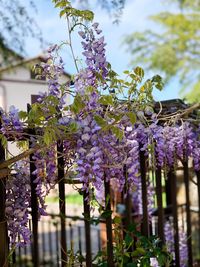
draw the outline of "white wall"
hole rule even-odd
[[[39,93],[40,92],[45,92],[48,90],[46,82],[44,81],[35,80],[30,78],[30,70],[25,66],[19,66],[14,69],[14,70],[7,72],[4,71],[1,76],[0,81],[0,88],[5,88],[5,96],[1,96],[4,94],[0,91],[0,106],[4,108],[7,111],[12,104],[21,110],[26,110],[27,108],[27,103],[31,103],[31,95],[35,95]],[[70,81],[68,77],[63,75],[62,80],[64,82]],[[70,102],[70,98],[68,97],[68,98]]]
[[[47,83],[44,81],[35,80],[30,78],[30,69],[26,66],[19,66],[11,70],[2,72],[0,78],[0,107],[7,111],[12,104],[20,110],[27,110],[27,104],[31,102],[31,95],[36,95],[40,92],[45,92],[48,90]],[[8,143],[8,149],[12,155],[16,155],[19,153],[19,149],[17,149],[15,144]],[[61,78],[61,82],[68,82],[69,78],[63,75]],[[70,98],[68,95],[68,102],[70,102]]]

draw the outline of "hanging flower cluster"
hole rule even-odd
[[[106,78],[108,73],[107,66],[108,64],[106,60],[105,53],[105,47],[106,45],[104,41],[104,37],[99,37],[102,31],[97,27],[99,27],[98,23],[94,23],[90,29],[85,28],[85,31],[80,31],[79,34],[83,40],[81,43],[84,50],[83,54],[85,58],[85,62],[87,67],[79,72],[76,76],[75,79],[75,88],[77,92],[81,94],[85,94],[85,91],[88,86],[92,86],[96,88],[98,84],[97,74],[101,75],[102,79]]]
[[[180,229],[179,232],[179,246],[180,262],[180,266],[183,267],[187,267],[188,257],[187,238],[186,233],[182,230],[184,229]],[[174,235],[173,220],[172,220],[165,222],[164,230],[165,238],[167,247],[169,251],[172,255],[174,260],[175,260],[175,252],[174,239]]]
[[[12,177],[8,178],[6,185],[6,192],[7,190],[6,196],[7,200],[6,201],[6,207],[5,211],[8,224],[8,230],[10,234],[10,241],[12,246],[23,246],[29,244],[30,242],[31,233],[28,227],[29,216],[29,212],[31,196],[30,175],[29,169],[28,162],[24,161],[19,161],[14,166],[16,173],[14,173]]]
[[[15,132],[16,137],[19,136],[20,136],[20,134],[23,130],[23,124],[20,120],[19,114],[19,110],[14,106],[11,106],[9,109],[9,111],[6,115],[6,113],[2,111],[1,114],[1,118],[2,122],[1,131],[6,137],[9,137],[9,135],[13,136],[13,132]]]
[[[56,154],[55,145],[52,145],[48,150],[42,153],[43,152],[36,152],[33,156],[33,158],[35,166],[35,172],[34,170],[32,174],[36,177],[35,178],[33,182],[36,184],[36,194],[38,198],[38,207],[39,215],[46,215],[45,211],[47,206],[45,203],[45,199],[48,194],[49,194],[50,190],[54,188],[57,181],[57,169]]]

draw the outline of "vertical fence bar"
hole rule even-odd
[[[84,266],[82,264],[82,243],[81,236],[82,238],[81,228],[79,225],[77,229],[78,231],[78,247],[80,258],[80,267]]]
[[[157,166],[156,171],[156,195],[157,199],[158,217],[158,235],[162,242],[164,242],[164,213],[163,209],[162,192],[162,185],[161,168]]]
[[[107,258],[108,266],[110,267],[114,267],[114,262],[113,249],[113,245],[112,228],[112,219],[111,202],[110,186],[110,182],[108,181],[106,181],[106,177],[104,177],[105,196],[105,204],[106,202],[105,210],[108,214],[106,216],[106,225],[107,243]]]
[[[60,259],[59,254],[59,233],[58,226],[58,222],[56,222],[55,225],[55,237],[56,241],[55,239],[56,247],[55,245],[56,249],[56,262],[57,264],[56,263],[57,267],[59,267],[60,266],[59,261],[59,257]]]
[[[18,252],[18,263],[20,267],[22,266],[22,257],[21,248],[19,245]]]
[[[37,184],[33,182],[36,178],[36,177],[33,173],[36,169],[33,158],[34,156],[32,153],[29,158],[30,158],[30,174],[31,194],[31,205],[32,225],[32,259],[33,265],[34,267],[38,267],[39,265],[39,257],[38,238],[38,201],[36,193],[36,188]],[[33,135],[35,134],[35,130],[33,129],[29,129],[28,132],[29,134]],[[31,108],[31,107],[28,103],[27,108],[28,112],[30,112]],[[29,148],[32,148],[32,143],[33,142],[29,141]]]
[[[172,213],[171,207],[172,209],[172,200],[171,185],[171,181],[172,183],[171,178],[171,174],[170,176],[168,172],[166,179],[167,178],[165,181],[165,185],[166,199],[167,207]]]
[[[42,241],[42,249],[43,263],[45,263],[45,257],[46,253],[45,250],[46,252],[45,239],[45,230],[44,223],[46,222],[42,221],[41,220],[41,224],[39,225],[41,225],[41,229]]]
[[[53,255],[52,240],[52,234],[51,221],[49,221],[48,224],[48,234],[49,248],[49,254],[50,258],[49,256],[51,263],[51,267],[53,263]]]
[[[199,252],[200,250],[200,170],[196,172],[197,180],[198,194],[198,226],[199,240]]]
[[[8,237],[7,224],[5,216],[5,212],[6,196],[6,177],[2,178],[0,178],[0,237],[1,241],[0,250],[0,266],[7,266],[7,262],[6,264],[8,253]],[[3,162],[5,159],[5,150],[0,141],[0,162]],[[1,127],[1,119],[0,121],[0,129]],[[0,115],[1,117],[1,112]]]
[[[15,267],[16,261],[16,250],[14,250],[12,254],[12,263]]]
[[[62,154],[63,156],[63,144],[64,143],[60,142],[58,143],[57,144],[57,148],[58,168],[58,177],[59,197],[59,206],[61,225],[61,266],[64,267],[66,266],[67,260],[67,249],[66,232],[66,228],[65,230],[66,224],[65,218],[66,214],[65,209],[66,209],[65,204],[65,191],[64,172],[64,160]]]
[[[140,150],[140,171],[141,175],[142,193],[142,204],[143,212],[142,229],[142,234],[148,237],[149,235],[149,228],[148,211],[148,206],[147,189],[146,172],[146,163],[145,152]]]
[[[177,204],[177,200],[176,198],[177,194],[177,190],[176,177],[175,173],[173,169],[171,169],[168,174],[169,178],[169,180],[171,183],[171,191],[172,209],[173,219],[174,237],[175,255],[175,265],[176,267],[180,267],[180,263],[179,246],[179,236],[178,219],[178,214],[177,210],[178,210]]]
[[[71,251],[74,250],[74,246],[73,233],[73,227],[71,223],[69,223],[70,237],[70,247]]]
[[[24,257],[25,255],[24,262],[25,266],[29,265],[28,264],[27,259],[27,247],[25,245],[24,250]]]
[[[101,233],[99,229],[97,231],[98,245],[98,252],[102,251],[101,250]]]
[[[186,159],[183,164],[184,174],[185,191],[186,201],[186,209],[187,233],[187,238],[188,256],[188,264],[189,266],[193,266],[193,262],[192,247],[192,236],[191,223],[190,206],[190,194],[189,175],[188,164],[188,160],[186,156]]]
[[[7,265],[8,247],[8,237],[7,228],[7,224],[5,216],[5,209],[6,191],[5,186],[6,182],[6,178],[1,178],[0,181],[0,244],[0,266],[9,266]],[[1,146],[0,149],[0,157],[3,158],[3,150]]]
[[[90,206],[88,202],[89,192],[85,191],[83,193],[84,214],[84,218],[85,218],[84,222],[85,226],[85,233],[86,251],[86,265],[87,267],[91,267],[92,265],[91,248],[91,236],[90,219]]]
[[[75,253],[74,252],[74,244],[73,235],[74,237],[73,230],[73,226],[70,221],[69,225],[70,237],[70,248],[71,252]],[[74,267],[74,257],[71,257],[73,258],[69,260],[71,261],[70,267]]]
[[[124,169],[125,183],[124,193],[123,195],[125,196],[125,200],[126,214],[126,218],[125,223],[126,225],[125,226],[127,230],[130,225],[131,225],[132,221],[132,200],[129,192],[127,180],[127,168],[125,164]]]

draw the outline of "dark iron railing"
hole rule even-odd
[[[31,213],[31,219],[29,225],[32,232],[32,242],[31,246],[16,249],[12,255],[11,266],[32,266],[36,267],[41,266],[66,266],[66,262],[72,261],[72,266],[92,266],[92,261],[95,255],[104,248],[102,237],[106,235],[107,239],[106,245],[107,249],[107,259],[109,267],[114,266],[113,240],[112,221],[112,212],[115,207],[112,206],[112,194],[109,182],[105,179],[104,188],[105,186],[106,207],[105,209],[108,215],[102,223],[105,227],[95,226],[91,223],[90,207],[86,199],[88,192],[82,192],[83,201],[84,217],[73,217],[68,216],[66,208],[65,189],[68,183],[80,182],[76,180],[70,180],[65,178],[63,158],[58,156],[58,180],[59,214],[52,216],[50,213],[47,218],[38,222],[38,211],[34,180],[35,178],[32,173],[35,167],[33,158],[31,154],[30,159],[30,178],[32,190]],[[154,225],[150,225],[147,205],[148,201],[147,196],[147,185],[148,175],[152,172],[151,168],[147,165],[147,160],[143,150],[140,154],[140,167],[142,191],[143,211],[143,216],[140,230],[146,236],[151,235],[152,231],[156,233],[163,243],[165,242],[164,231],[164,223],[169,217],[173,217],[175,256],[175,262],[173,266],[180,267],[179,242],[179,237],[178,232],[181,226],[187,233],[188,261],[188,267],[192,266],[200,257],[200,171],[195,174],[197,181],[196,185],[198,197],[198,203],[196,210],[191,208],[190,202],[191,200],[190,181],[188,165],[188,159],[186,159],[182,166],[183,176],[183,183],[185,190],[185,204],[181,206],[177,204],[178,188],[178,178],[174,169],[168,171],[167,178],[164,186],[162,182],[162,178],[164,170],[158,167],[155,172],[155,179],[154,184],[155,194],[156,210],[153,215],[153,220]],[[9,250],[7,226],[5,215],[5,191],[6,177],[0,179],[0,266],[7,267]],[[131,196],[125,192],[121,194],[122,196],[120,202],[124,207],[126,218],[123,226],[126,227],[138,217],[134,213],[134,203],[131,205]],[[0,143],[0,162],[5,161],[5,151]],[[58,155],[62,155],[62,143],[58,141],[57,148]],[[166,195],[166,206],[163,202],[163,195]],[[124,166],[124,171],[126,174],[126,166]],[[106,198],[109,193],[110,197]]]

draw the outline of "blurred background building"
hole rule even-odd
[[[47,92],[48,88],[47,87],[47,81],[42,77],[36,77],[36,76],[33,70],[33,66],[40,63],[45,61],[45,55],[39,55],[35,57],[31,58],[25,58],[13,52],[10,56],[10,59],[0,67],[0,107],[7,112],[9,108],[12,104],[21,110],[27,110],[27,103],[31,103],[35,101],[39,92]],[[61,82],[68,84],[70,81],[70,75],[65,72],[61,78]],[[69,95],[68,98],[69,101]]]

